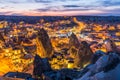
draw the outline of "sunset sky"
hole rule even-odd
[[[12,15],[19,16],[23,15],[32,16],[64,16],[69,15],[67,16],[74,15],[92,15],[109,16],[120,16],[120,0],[0,0],[0,15]]]

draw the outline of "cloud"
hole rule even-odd
[[[8,12],[0,12],[0,15],[7,15],[13,13],[10,11],[6,11]]]
[[[34,11],[41,12],[45,12],[50,10],[48,9],[35,9]]]
[[[9,15],[16,16],[24,16],[20,13],[12,13]]]
[[[118,9],[113,9],[109,10],[111,9],[107,10],[102,10],[103,12],[108,13],[119,13],[120,15],[120,8],[116,8]]]
[[[77,14],[79,12],[86,12],[87,15],[89,12],[90,11],[95,11],[93,10],[98,11],[103,13],[100,13],[100,14],[104,13],[103,14],[105,13],[106,14],[108,13],[119,14],[119,11],[117,10],[120,10],[119,7],[120,9],[120,0],[0,0],[0,3],[2,3],[0,6],[0,12],[11,11],[12,11],[14,16],[16,14],[20,15],[18,13],[19,11],[22,15],[22,12],[24,15],[24,12],[28,12],[35,13],[33,12],[40,13],[42,12],[43,14],[47,12],[59,12],[63,13],[63,11],[66,15],[67,13],[70,14],[67,12],[73,12],[71,13]],[[6,14],[8,14],[7,12]],[[4,7],[5,6],[7,7]]]
[[[5,9],[7,7],[0,7],[0,9]]]
[[[81,11],[92,10],[90,9],[65,9],[61,10],[53,9],[37,9],[33,11],[42,12],[47,12],[51,11],[58,12],[62,12],[65,11],[63,12],[68,11]]]
[[[120,5],[120,1],[117,1],[113,0],[115,1],[111,0],[112,1],[108,0],[110,1],[106,0],[102,2],[103,6],[116,6]]]
[[[68,7],[76,7],[74,8],[78,7],[82,7],[78,5],[62,5],[67,8]]]
[[[9,4],[23,4],[30,3],[34,3],[36,1],[34,0],[0,0],[0,3]]]
[[[34,0],[35,2],[46,3],[51,3],[53,1],[51,0]]]

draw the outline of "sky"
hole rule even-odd
[[[22,16],[22,15],[29,16],[68,16],[81,15],[85,15],[102,16],[120,16],[120,0],[0,0],[0,15],[5,15]]]

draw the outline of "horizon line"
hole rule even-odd
[[[45,16],[41,15],[38,16],[34,15],[0,15],[1,16],[19,16],[17,17],[22,16],[35,17],[65,17],[63,16],[67,17],[71,17],[82,16],[94,16],[107,17],[107,16],[110,17],[108,16],[113,17],[120,17],[120,15],[43,15]]]

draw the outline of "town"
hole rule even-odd
[[[112,39],[115,43],[118,48],[120,48],[120,26],[119,22],[113,24],[106,21],[106,23],[92,22],[91,23],[87,21],[78,20],[78,17],[62,17],[62,19],[52,20],[54,21],[50,22],[45,19],[41,19],[39,20],[35,23],[26,23],[25,21],[13,22],[2,20],[0,22],[0,60],[1,64],[0,71],[0,75],[2,76],[9,72],[18,72],[27,73],[33,76],[36,78],[40,77],[41,78],[41,79],[45,77],[47,78],[50,74],[56,76],[59,78],[61,77],[56,75],[60,73],[56,72],[53,72],[49,73],[49,69],[50,70],[57,71],[62,70],[66,76],[66,72],[68,68],[71,73],[67,77],[72,80],[72,79],[76,77],[77,74],[74,73],[74,71],[70,71],[71,70],[74,70],[79,71],[75,73],[77,73],[84,67],[89,64],[90,64],[90,60],[89,57],[94,54],[90,54],[87,59],[87,54],[86,56],[87,60],[83,59],[83,62],[81,62],[82,57],[78,53],[82,54],[79,49],[82,45],[82,41],[85,45],[84,41],[86,41],[90,46],[91,49],[95,54],[96,50],[101,50],[102,52],[106,52],[106,49],[104,45],[103,45],[105,40],[108,39]],[[45,71],[48,72],[48,73],[41,77],[43,73],[39,71],[39,69],[40,65],[44,67]],[[44,63],[40,62],[40,64],[35,64],[36,58],[38,59],[40,57],[41,61],[43,59],[43,62]],[[63,79],[51,79],[54,80],[65,80]],[[38,70],[38,74],[37,75],[37,71],[35,75],[35,70]],[[45,79],[48,80],[52,80],[50,79]],[[39,67],[36,66],[39,65]],[[94,47],[96,46],[97,48]]]

